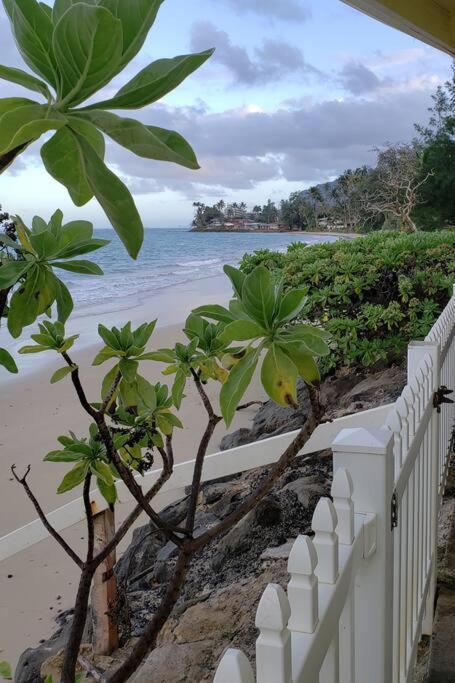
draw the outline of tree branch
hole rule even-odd
[[[34,506],[39,518],[46,529],[49,533],[77,565],[82,571],[84,568],[84,563],[73,550],[48,521],[39,503],[28,485],[27,480],[28,475],[31,469],[30,465],[28,466],[24,475],[20,478],[16,473],[16,465],[11,465],[11,471],[16,481],[22,485],[28,497]]]
[[[98,411],[93,408],[88,401],[81,383],[78,368],[76,367],[71,373],[71,377],[73,385],[75,389],[81,405],[86,412],[96,421],[99,415]],[[75,365],[69,356],[65,351],[62,356],[67,364],[71,366]]]
[[[88,472],[84,480],[83,493],[83,499],[86,517],[87,527],[87,563],[91,562],[93,558],[94,548],[94,525],[90,497],[90,486],[92,477],[91,472]]]
[[[308,385],[311,405],[311,411],[304,425],[298,434],[274,465],[270,473],[236,510],[226,517],[217,525],[207,531],[196,539],[185,543],[185,547],[189,547],[193,552],[198,551],[215,538],[229,530],[256,506],[268,493],[294,457],[298,454],[322,420],[325,409],[321,404],[319,398],[319,391]]]

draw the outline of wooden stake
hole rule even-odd
[[[91,598],[93,633],[92,641],[94,654],[108,655],[118,647],[119,640],[118,636],[117,617],[115,610],[117,602],[117,588],[115,575],[113,570],[116,560],[115,550],[97,569],[94,576]],[[94,515],[95,552],[102,549],[115,533],[115,512],[107,509]]]

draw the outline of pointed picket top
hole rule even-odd
[[[394,441],[395,471],[398,473],[404,459],[403,454],[403,444],[407,445],[407,418],[402,419],[401,415],[396,408],[392,408],[388,414],[385,423],[385,427],[394,433]],[[406,404],[403,400],[403,404],[406,410],[406,415],[408,412]]]
[[[331,500],[327,496],[319,499],[313,514],[312,523],[312,529],[316,532],[334,533],[338,522],[336,511]]]
[[[351,476],[348,470],[344,468],[339,468],[335,473],[333,479],[331,490],[331,494],[333,498],[351,499],[353,492],[353,484]]]
[[[399,396],[395,404],[396,411],[397,411],[399,415],[402,420],[407,420],[407,419],[409,415],[409,406],[403,394]]]
[[[329,498],[321,498],[318,503],[313,514],[312,527],[315,533],[313,542],[318,556],[318,563],[315,572],[320,582],[330,584],[336,583],[338,575],[338,536],[335,530],[338,523],[337,513],[333,504]]]
[[[299,535],[296,539],[289,554],[287,569],[290,574],[313,575],[318,562],[318,557],[311,538],[305,535]]]
[[[268,584],[262,596],[257,610],[255,624],[260,630],[256,643],[256,671],[258,683],[292,683],[292,667],[291,634],[287,626],[291,612],[289,602],[285,592],[278,584]]]
[[[288,562],[288,571],[291,575],[287,590],[291,610],[291,614],[288,624],[288,629],[293,632],[314,633],[318,622],[318,580],[315,574],[318,558],[317,553],[312,541],[308,536],[300,535],[293,544]]]
[[[290,608],[288,599],[284,591],[281,586],[277,584],[269,583],[266,587],[263,593],[257,609],[255,623],[256,627],[261,630],[265,629],[273,631],[280,631],[286,628],[290,615]]]
[[[333,499],[333,505],[335,509],[338,521],[336,530],[340,544],[351,545],[354,539],[354,505],[352,500],[353,488],[353,484],[351,476],[348,470],[344,468],[339,468],[334,474],[331,492]]]
[[[255,683],[255,679],[252,667],[249,661],[243,652],[229,647],[224,654],[219,664],[214,678],[213,683]]]

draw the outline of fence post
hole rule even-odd
[[[431,635],[433,630],[434,606],[436,588],[437,560],[438,496],[440,474],[439,469],[440,445],[440,416],[434,409],[431,421],[431,435],[430,452],[431,458],[430,479],[431,513],[430,546],[432,558],[431,576],[422,625],[422,634]],[[408,346],[408,382],[413,378],[424,356],[428,354],[433,361],[432,372],[433,384],[430,388],[430,392],[435,392],[441,384],[440,346],[435,342],[427,342],[413,341]]]
[[[353,487],[352,498],[356,513],[374,513],[377,517],[377,552],[361,566],[355,584],[355,665],[356,681],[372,683],[388,683],[392,682],[393,644],[393,540],[391,524],[391,505],[394,483],[393,433],[386,429],[374,429],[357,428],[342,430],[332,444],[334,473],[340,468],[346,468],[351,475]]]
[[[118,638],[117,617],[114,612],[117,602],[117,593],[116,580],[113,570],[116,559],[115,551],[100,564],[94,575],[91,597],[93,632],[92,640],[93,650],[95,654],[105,655],[109,654],[118,647]],[[94,541],[95,551],[102,549],[115,533],[115,520],[114,511],[109,508],[93,516],[94,530]]]

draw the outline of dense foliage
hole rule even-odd
[[[455,276],[455,231],[447,230],[442,232],[410,234],[380,231],[354,240],[310,246],[292,245],[285,254],[264,250],[245,255],[240,265],[243,272],[248,273],[260,264],[265,265],[278,277],[284,277],[284,291],[297,287],[305,287],[308,299],[300,314],[302,320],[321,325],[331,334],[331,354],[321,359],[323,370],[331,371],[340,366],[367,365],[392,361],[402,355],[409,340],[423,338],[427,333],[450,296]]]

